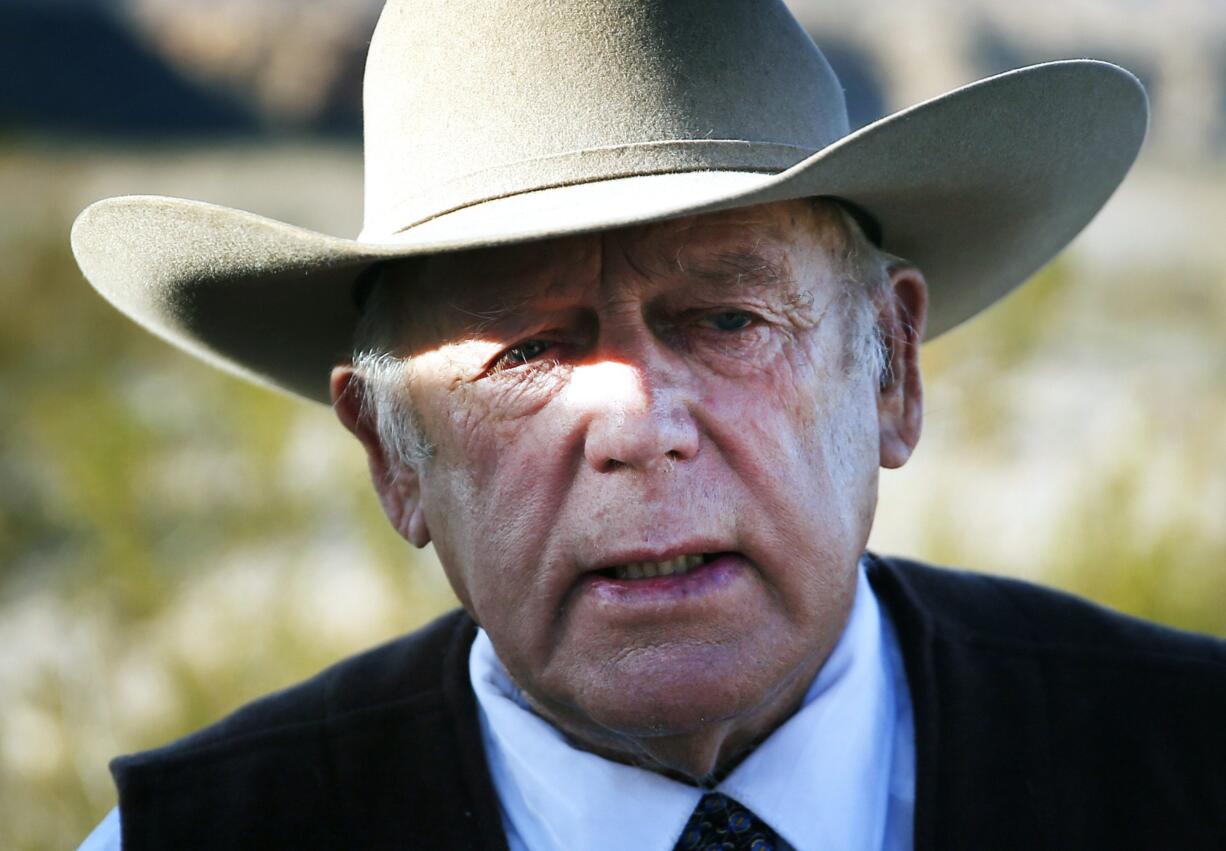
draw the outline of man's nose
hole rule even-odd
[[[627,468],[645,472],[663,469],[696,456],[699,448],[699,432],[688,405],[688,393],[667,371],[644,364],[603,361],[578,367],[572,375],[568,392],[572,402],[583,408],[586,421],[584,447],[586,462],[598,472],[612,472]]]

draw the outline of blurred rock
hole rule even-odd
[[[126,15],[172,64],[189,69],[198,77],[246,101],[275,128],[360,133],[361,82],[367,44],[382,3],[377,0],[266,0],[256,3],[245,0],[125,0]]]
[[[57,2],[13,2],[0,5],[0,129],[27,128],[126,135],[194,135],[251,130],[256,121],[250,111],[223,92],[192,79],[189,70],[168,58],[154,45],[101,5]]]

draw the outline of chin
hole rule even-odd
[[[598,727],[634,738],[694,735],[713,725],[749,723],[768,709],[787,684],[789,671],[763,670],[759,665],[743,663],[744,654],[734,654],[723,648],[706,646],[679,651],[676,647],[641,651],[619,658],[614,671],[605,673],[585,692],[579,704],[580,712]]]

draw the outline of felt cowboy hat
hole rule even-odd
[[[1139,150],[1148,121],[1147,97],[1135,77],[1119,67],[1090,60],[1041,64],[978,81],[849,133],[843,90],[824,57],[779,0],[388,0],[372,38],[365,75],[365,220],[356,240],[324,235],[249,213],[189,200],[140,196],[107,199],[85,209],[72,228],[73,251],[87,279],[115,306],[158,335],[228,370],[326,403],[330,368],[349,359],[358,311],[353,286],[364,270],[381,261],[559,236],[787,199],[832,195],[872,217],[883,247],[924,269],[930,285],[929,339],[983,309],[1032,274],[1085,226],[1121,181]]]

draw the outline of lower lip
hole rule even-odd
[[[583,590],[596,595],[603,603],[620,604],[657,604],[674,602],[711,593],[731,584],[748,565],[747,560],[737,554],[725,553],[685,573],[638,579],[619,579],[600,574],[588,574],[582,579]]]

